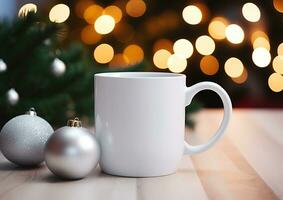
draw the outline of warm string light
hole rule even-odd
[[[154,54],[153,58],[153,62],[156,67],[160,69],[164,69],[168,68],[168,60],[171,55],[171,54],[168,50],[164,49],[161,49],[157,51]]]
[[[212,19],[208,27],[208,31],[212,38],[217,39],[215,40],[220,40],[225,39],[225,30],[228,24],[228,22],[225,18],[221,17],[216,17]]]
[[[120,22],[120,21],[122,18],[122,12],[120,8],[114,5],[112,5],[107,7],[103,10],[103,14],[111,16],[114,18],[115,22],[116,23]]]
[[[216,57],[211,55],[215,49],[215,43],[213,39],[218,40],[222,40],[226,38],[231,44],[239,44],[243,42],[245,38],[245,33],[241,26],[237,24],[229,24],[229,21],[223,17],[214,17],[210,22],[208,26],[208,32],[211,37],[204,35],[198,37],[195,42],[195,49],[203,56],[200,62],[200,70],[207,75],[215,75],[219,69],[219,63]],[[94,44],[100,40],[102,35],[111,33],[117,24],[120,28],[112,34],[120,39],[119,30],[125,30],[122,25],[126,23],[121,20],[123,16],[122,10],[117,6],[111,5],[103,9],[102,7],[88,2],[88,6],[84,5],[84,11],[80,10],[85,20],[92,25],[84,28],[81,34],[82,40],[88,44]],[[191,42],[186,39],[179,39],[173,43],[171,40],[162,38],[156,41],[153,46],[153,62],[156,67],[160,69],[169,69],[171,72],[178,73],[185,71],[187,64],[187,59],[193,55],[194,48]],[[144,57],[144,51],[138,44],[131,44],[126,46],[123,52],[114,55],[114,50],[109,44],[101,44],[94,49],[94,57],[96,61],[103,64],[108,63],[110,67],[124,67],[137,64],[143,61]],[[265,67],[269,65],[271,61],[269,37],[262,31],[254,31],[251,36],[251,41],[253,49],[252,59],[256,66],[261,67]],[[225,72],[235,83],[240,84],[245,83],[249,75],[242,62],[238,58],[232,57],[225,62],[224,67]],[[274,91],[283,90],[282,81],[283,67],[283,43],[278,46],[278,55],[273,60],[272,65],[275,72],[269,79],[268,83],[270,88]],[[183,9],[182,16],[185,22],[192,25],[198,24],[205,20],[209,15],[204,16],[205,12],[197,4],[188,6]],[[131,17],[140,17],[144,15],[146,11],[146,3],[142,0],[128,0],[125,6],[125,11]],[[245,3],[242,8],[242,14],[245,19],[250,22],[258,22],[262,16],[259,7],[253,3]],[[277,10],[280,7],[278,1],[274,0],[274,6]],[[127,37],[127,40],[118,40],[129,43],[131,37]],[[281,87],[278,86],[279,81],[281,85]]]
[[[126,5],[126,11],[129,16],[134,17],[141,17],[146,11],[146,5],[144,1],[142,0],[129,0]]]
[[[31,3],[26,3],[28,4],[24,4],[19,10],[18,15],[19,17],[23,17],[28,16],[26,15],[30,12],[36,13],[37,11],[37,6],[35,4]]]
[[[61,23],[65,22],[68,18],[70,14],[70,10],[68,6],[64,4],[58,4],[53,7],[52,8],[49,13],[49,17],[50,21],[57,23]]]
[[[109,15],[101,15],[101,16],[97,18],[95,22],[94,27],[97,33],[102,34],[102,35],[107,34],[113,31],[113,30],[115,26],[115,21],[113,17]]]
[[[188,24],[195,25],[200,23],[202,19],[202,14],[201,10],[196,6],[194,5],[190,5],[186,7],[183,10],[182,14],[184,21],[188,23]]]
[[[207,55],[209,56],[205,56],[201,59],[200,64],[200,68],[203,73],[207,75],[214,75],[218,72],[219,68],[219,63],[216,57],[215,57],[211,55]]]
[[[265,67],[267,67],[271,61],[271,56],[268,50],[262,47],[258,47],[260,48],[256,48],[253,52],[252,55],[252,59],[255,65],[262,68]]]
[[[277,73],[274,73],[270,75],[268,79],[268,84],[270,88],[273,92],[281,92],[283,89],[283,76],[281,76],[281,75]]]
[[[282,75],[283,75],[283,57],[281,56],[276,56],[273,60],[272,64],[274,71]]]
[[[206,35],[205,35],[198,37],[195,43],[196,50],[202,55],[209,55],[213,53],[215,49],[215,44],[214,40],[210,37]]]
[[[193,46],[191,42],[185,39],[180,39],[176,41],[173,46],[173,50],[175,54],[183,58],[188,58],[192,56],[193,52]]]
[[[283,43],[279,44],[279,45],[277,49],[277,54],[281,56],[283,56]]]
[[[225,30],[225,35],[228,41],[234,44],[239,44],[243,42],[244,38],[244,32],[243,30],[239,25],[235,24],[231,24],[227,26]]]
[[[283,1],[281,0],[273,0],[273,3],[274,7],[278,12],[283,13]]]
[[[264,48],[269,51],[270,51],[270,44],[268,40],[266,38],[262,37],[257,37],[254,41],[252,45],[253,45],[253,49],[259,48],[260,47]]]
[[[123,54],[126,58],[127,56],[130,65],[134,65],[140,63],[144,58],[144,54],[143,49],[139,46],[135,44],[132,44],[128,46],[124,49]]]
[[[254,50],[258,48],[265,48],[266,50],[270,51],[270,46],[269,39],[266,33],[262,31],[258,30],[259,31],[254,31],[251,36],[251,42]]]
[[[94,4],[86,8],[83,14],[83,17],[86,21],[88,23],[92,25],[93,25],[95,21],[98,17],[102,15],[103,12],[103,8],[101,6]]]
[[[168,59],[168,63],[167,64],[170,71],[176,73],[180,73],[184,71],[186,69],[187,65],[187,61],[186,59],[175,54],[171,55],[170,55]]]
[[[97,46],[94,51],[94,57],[97,62],[103,64],[109,63],[113,58],[114,54],[114,49],[108,44],[101,44]]]
[[[266,33],[260,30],[256,30],[258,31],[254,31],[251,36],[251,43],[254,43],[255,40],[260,37],[264,38],[269,41],[269,39]]]
[[[278,54],[273,60],[272,65],[275,72],[281,75],[283,75],[283,43],[279,44],[279,45],[277,49],[277,54]]]
[[[250,3],[245,3],[242,8],[242,13],[245,19],[250,22],[257,22],[259,21],[261,16],[260,10],[254,3],[248,2]]]
[[[226,61],[224,65],[224,69],[227,75],[231,77],[231,78],[235,78],[239,77],[243,73],[244,67],[242,63],[238,58],[233,57],[231,58],[230,58]]]

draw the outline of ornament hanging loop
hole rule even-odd
[[[72,127],[82,127],[82,122],[78,119],[80,118],[75,117],[77,118],[72,119],[67,121],[67,126]]]
[[[38,115],[37,114],[34,107],[31,107],[26,113],[26,114],[34,116]]]

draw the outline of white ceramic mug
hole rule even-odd
[[[114,175],[134,177],[144,177],[159,176],[174,173],[183,154],[192,154],[201,152],[206,150],[213,146],[223,134],[228,124],[232,111],[231,101],[225,90],[217,84],[210,82],[204,82],[198,83],[190,87],[186,87],[186,76],[181,74],[165,73],[130,72],[102,73],[95,75],[95,126],[97,138],[101,147],[100,167],[106,173]],[[185,107],[190,104],[193,97],[202,90],[211,90],[217,93],[220,97],[223,103],[224,109],[224,117],[219,128],[212,138],[205,144],[193,146],[184,141],[185,123]]]

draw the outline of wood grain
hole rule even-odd
[[[205,189],[208,193],[211,199],[277,199],[277,196],[252,167],[242,154],[239,151],[234,144],[234,140],[232,140],[228,137],[224,137],[213,149],[197,156],[192,156],[193,162],[201,179]],[[203,126],[197,128],[196,132],[200,132],[202,134],[193,134],[191,139],[203,141],[204,139],[199,138],[207,138],[207,135],[211,135],[211,130],[216,129],[215,124],[221,120],[221,117],[215,116],[214,112],[210,113],[206,112],[204,116],[200,116]],[[239,137],[239,130],[241,129],[234,127],[238,125],[233,123],[236,122],[233,120],[227,133],[227,135],[232,135],[229,133],[232,129]],[[246,127],[245,121],[248,124],[250,121],[243,120],[241,127]],[[246,135],[245,131],[243,129],[241,134]],[[239,116],[235,112],[234,117]]]
[[[35,169],[22,169],[8,162],[4,157],[0,154],[0,200],[32,199],[66,199],[70,200],[77,199],[83,200],[92,199],[114,200],[119,199],[128,200],[153,200],[158,199],[167,200],[176,199],[180,200],[195,199],[252,199],[263,200],[272,199],[283,199],[283,110],[236,110],[233,115],[231,123],[225,135],[218,144],[208,151],[197,155],[189,156],[184,156],[179,165],[177,173],[167,176],[152,178],[137,178],[115,177],[101,173],[99,168],[95,169],[86,179],[75,181],[63,181],[53,176],[44,165]],[[204,110],[196,115],[197,126],[194,131],[187,130],[186,139],[193,144],[205,142],[217,128],[222,117],[222,110]]]

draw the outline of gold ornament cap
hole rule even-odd
[[[72,127],[82,127],[82,123],[79,119],[79,118],[76,117],[76,118],[68,120],[67,122],[67,126]]]
[[[34,107],[32,107],[25,113],[28,115],[36,116],[37,114]]]

